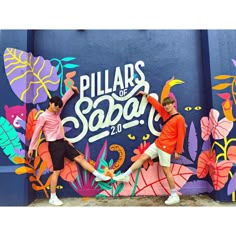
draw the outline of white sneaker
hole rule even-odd
[[[130,176],[124,176],[123,174],[119,174],[121,175],[115,176],[114,175],[113,180],[121,182],[129,182],[130,180]]]
[[[56,206],[60,206],[63,205],[63,202],[59,199],[56,197],[52,198],[50,198],[49,201],[49,203]]]
[[[103,175],[102,174],[102,178],[101,176],[95,178],[95,181],[98,182],[103,181],[107,181],[111,179],[111,177]]]
[[[178,195],[170,195],[166,201],[165,202],[166,205],[171,205],[176,204],[180,202],[180,199]]]

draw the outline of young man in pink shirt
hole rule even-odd
[[[174,153],[174,157],[177,161],[183,151],[184,139],[185,139],[186,131],[185,119],[182,115],[178,113],[175,107],[175,100],[171,97],[166,97],[161,104],[154,98],[150,95],[146,94],[144,91],[140,91],[137,95],[144,95],[147,97],[147,101],[153,106],[163,119],[163,122],[168,121],[163,125],[162,130],[160,135],[155,141],[141,156],[138,160],[136,160],[126,172],[112,178],[115,180],[123,182],[129,182],[130,174],[142,166],[144,162],[150,158],[153,159],[158,156],[160,165],[167,179],[168,184],[170,188],[171,195],[169,197],[165,202],[166,205],[170,205],[175,204],[180,202],[180,199],[176,191],[175,186],[175,182],[170,168],[171,162],[171,154]],[[172,115],[173,117],[169,119]]]
[[[50,189],[51,193],[49,201],[50,204],[59,206],[64,203],[57,197],[56,192],[56,188],[60,172],[64,167],[64,157],[66,157],[72,161],[75,161],[81,165],[85,169],[92,173],[96,176],[95,181],[106,181],[110,179],[110,177],[100,173],[88,162],[84,159],[84,155],[76,150],[64,137],[64,130],[61,124],[61,120],[60,115],[63,108],[65,104],[74,93],[74,92],[79,93],[77,86],[71,86],[71,88],[66,92],[62,98],[55,96],[50,99],[48,107],[39,117],[36,124],[35,130],[32,137],[28,152],[29,159],[31,159],[33,152],[33,150],[37,149],[38,139],[41,132],[43,132],[46,140],[49,144],[48,146],[52,161],[53,165],[53,172],[51,181],[50,185]]]

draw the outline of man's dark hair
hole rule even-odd
[[[167,97],[163,99],[162,104],[164,106],[175,102],[175,100],[171,97]]]
[[[59,106],[60,109],[63,105],[63,102],[61,98],[57,96],[52,97],[49,101],[50,103],[54,103],[56,105],[54,106]],[[48,106],[49,108],[49,105]]]

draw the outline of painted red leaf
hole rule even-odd
[[[229,172],[232,166],[233,165],[231,161],[225,160],[218,163],[212,163],[209,167],[209,173],[211,177],[213,184],[215,190],[219,190],[223,188],[228,180],[228,178]]]
[[[75,162],[70,160],[66,158],[64,158],[64,169],[61,171],[60,176],[63,179],[68,182],[73,182],[76,178],[78,174],[77,170],[77,166]],[[53,168],[50,154],[48,150],[48,142],[43,142],[43,143],[39,145],[38,151],[39,155],[47,164],[47,166],[52,173],[53,169]]]
[[[209,169],[210,162],[211,163],[215,163],[216,158],[216,154],[215,149],[212,153],[210,148],[209,150],[202,152],[199,156],[197,166],[197,177],[199,178],[203,178],[207,176]]]
[[[229,160],[235,163],[236,163],[236,146],[230,146],[228,149],[227,154],[227,158],[228,156]]]
[[[32,109],[29,114],[27,118],[26,131],[25,135],[27,140],[30,140],[32,137],[33,133],[35,129],[35,124],[36,126],[37,119],[35,119],[35,115],[37,114],[37,110],[36,109]]]

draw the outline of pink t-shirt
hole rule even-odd
[[[29,148],[29,150],[34,150],[37,148],[38,140],[41,130],[42,130],[45,136],[46,141],[53,141],[64,138],[64,131],[61,124],[61,120],[60,115],[63,108],[65,104],[74,93],[72,89],[69,89],[64,95],[62,98],[63,104],[63,106],[56,115],[54,112],[50,112],[47,110],[45,111],[38,117],[34,133],[33,134]]]

